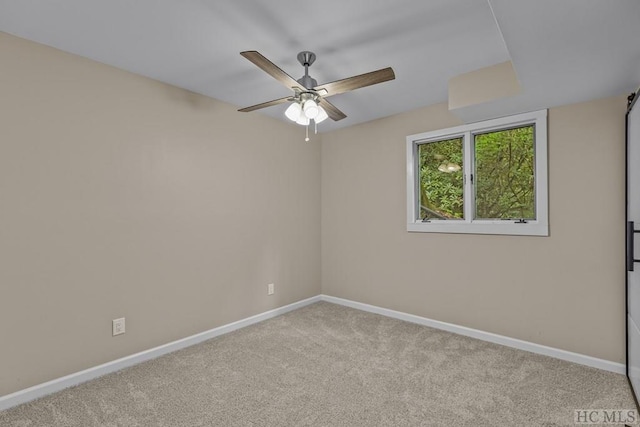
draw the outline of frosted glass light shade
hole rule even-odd
[[[322,106],[318,106],[318,109],[319,111],[317,115],[314,119],[315,123],[319,123],[327,119],[328,117],[327,113],[326,112]]]
[[[289,106],[285,112],[285,116],[291,120],[292,121],[297,121],[299,118],[301,114],[302,110],[301,106],[296,101]]]
[[[305,126],[309,124],[310,120],[305,114],[300,114],[299,118],[297,119],[296,123],[300,125],[305,125]]]
[[[303,107],[304,114],[307,118],[312,119],[313,119],[318,115],[319,111],[317,103],[311,99],[310,99],[306,101],[305,100]]]

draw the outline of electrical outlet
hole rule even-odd
[[[268,295],[273,295],[275,292],[275,284],[271,283],[269,284],[268,285]]]
[[[112,335],[115,336],[120,335],[125,333],[125,318],[123,317],[124,318],[120,318],[112,320]]]

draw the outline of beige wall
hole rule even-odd
[[[514,96],[521,92],[521,87],[511,61],[507,61],[501,63],[458,75],[451,78],[448,83],[448,106],[451,111],[461,108],[493,101],[503,98]]]
[[[620,362],[624,359],[623,221],[624,217],[624,96],[552,109],[549,115],[550,238],[406,233],[405,136],[460,124],[443,104],[325,134],[322,141],[302,142],[299,128],[256,114],[239,114],[232,106],[62,52],[0,33],[0,366],[0,396],[320,293],[338,296]],[[127,334],[111,338],[111,318],[127,317]],[[265,284],[276,282],[276,295],[267,297]]]
[[[303,143],[301,129],[254,113],[237,113],[232,106],[60,51],[0,33],[0,306],[0,396],[320,293],[320,142]],[[124,336],[111,337],[111,319],[126,316],[128,329]],[[265,285],[276,283],[276,295],[267,297]]]
[[[322,146],[322,288],[324,293],[618,362],[624,362],[624,127],[625,96],[554,108],[549,110],[549,171],[550,237],[529,237],[415,233],[406,232],[406,187],[405,136],[460,124],[444,104],[430,107],[325,134]]]

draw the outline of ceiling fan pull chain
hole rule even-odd
[[[309,125],[307,123],[306,128],[306,134],[305,141],[307,142],[309,141],[308,130]]]
[[[314,134],[317,134],[318,130],[317,129],[317,123],[315,119],[314,122],[314,126],[315,130]]]

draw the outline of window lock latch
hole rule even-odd
[[[522,218],[516,221],[514,221],[514,223],[519,224],[525,224],[528,222],[524,219]]]

